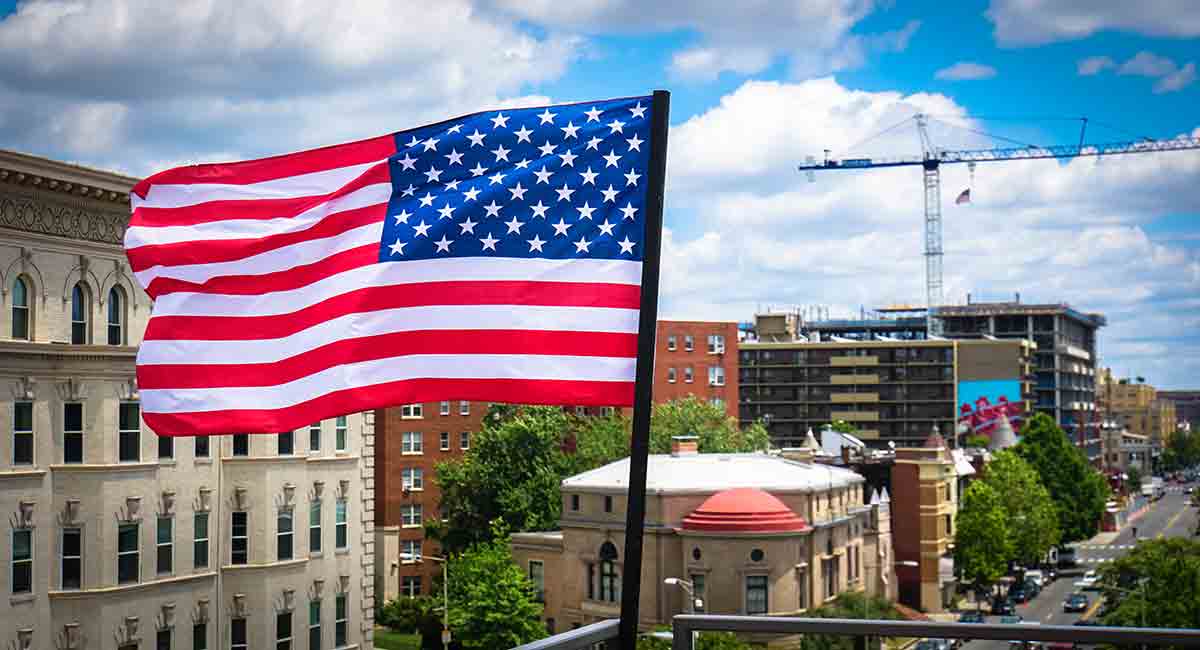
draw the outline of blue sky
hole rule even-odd
[[[673,91],[662,313],[670,317],[748,320],[759,306],[828,305],[836,315],[890,303],[922,303],[919,172],[900,170],[823,175],[810,185],[792,166],[827,147],[837,152],[921,110],[957,126],[933,130],[944,146],[991,146],[960,126],[1040,145],[1077,140],[1080,116],[1090,117],[1089,142],[1200,133],[1200,15],[1189,0],[979,0],[950,3],[926,1],[818,0],[802,3],[594,0],[585,4],[538,0],[449,0],[422,11],[379,0],[349,0],[336,4],[258,0],[242,3],[158,3],[146,0],[0,3],[0,146],[142,175],[181,163],[257,156],[365,137],[483,108],[641,94],[658,87]],[[999,299],[1020,291],[1024,300],[1061,301],[1110,316],[1100,338],[1102,363],[1165,387],[1200,387],[1200,152],[1109,159],[981,165],[973,182],[964,168],[943,170],[947,299]],[[851,153],[917,154],[916,132],[906,127]],[[956,208],[951,199],[969,185],[975,201]]]

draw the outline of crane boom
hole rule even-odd
[[[941,197],[940,192],[940,165],[958,163],[974,163],[1019,160],[1054,159],[1192,150],[1200,150],[1200,137],[1179,137],[1167,140],[1146,139],[1086,145],[1083,140],[1087,124],[1087,118],[1082,118],[1083,124],[1078,145],[1031,146],[981,149],[940,149],[934,146],[927,132],[927,115],[917,114],[914,118],[922,144],[923,154],[918,157],[830,158],[826,149],[826,158],[820,163],[810,157],[806,163],[797,166],[798,170],[807,173],[811,182],[815,170],[854,170],[921,165],[923,169],[923,189],[925,207],[924,232],[924,254],[926,261],[926,320],[927,336],[940,334],[940,322],[934,315],[943,300]]]

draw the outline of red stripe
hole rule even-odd
[[[143,246],[127,250],[127,254],[132,269],[137,272],[159,265],[170,266],[217,263],[235,261],[302,242],[334,236],[358,227],[383,221],[386,217],[387,203],[373,205],[328,215],[307,229],[264,236],[236,239],[187,241]]]
[[[176,168],[157,173],[139,182],[132,191],[144,199],[151,186],[157,184],[184,184],[201,183],[248,184],[354,165],[382,159],[396,152],[394,135],[386,135],[365,140],[329,146],[317,149],[240,162],[196,165]]]
[[[174,436],[210,435],[249,432],[274,432],[295,430],[320,420],[350,413],[410,403],[458,400],[521,404],[600,406],[628,407],[633,404],[634,382],[497,379],[448,380],[444,379],[413,379],[335,391],[296,405],[280,409],[212,411],[208,412],[164,413],[143,412],[142,416],[147,425],[159,435]]]
[[[293,217],[328,201],[351,193],[365,187],[390,181],[390,171],[386,162],[367,168],[361,175],[335,190],[326,194],[291,198],[235,199],[213,201],[192,205],[173,208],[147,207],[137,207],[132,214],[130,225],[147,227],[182,226],[237,219],[254,220]]]
[[[374,264],[379,262],[379,243],[371,243],[339,252],[317,261],[282,271],[258,275],[221,276],[199,283],[170,278],[159,277],[152,280],[146,291],[153,299],[172,292],[189,292],[234,295],[256,295],[299,288],[341,272]]]
[[[256,340],[281,338],[343,315],[397,308],[436,305],[515,305],[595,307],[636,309],[640,307],[640,286],[609,283],[510,281],[452,281],[403,284],[359,289],[335,296],[291,313],[266,316],[155,316],[148,323],[143,340]]]
[[[491,354],[564,355],[610,357],[636,357],[637,335],[633,333],[614,333],[525,330],[464,330],[427,330],[392,333],[337,341],[277,362],[248,364],[178,364],[142,365],[138,367],[138,387],[144,389],[196,389],[226,387],[277,386],[336,366],[387,358],[424,354]]]

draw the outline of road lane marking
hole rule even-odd
[[[1100,607],[1102,598],[1098,597],[1096,599],[1080,617],[1080,620],[1089,620],[1096,612]]]
[[[1188,507],[1185,506],[1168,521],[1163,531],[1158,534],[1156,538],[1163,538],[1165,535],[1173,526],[1182,515],[1187,511]]]

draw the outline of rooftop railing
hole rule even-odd
[[[869,637],[884,637],[918,639],[996,640],[1009,643],[1020,642],[1036,647],[1051,643],[1064,643],[1079,646],[1106,646],[1200,648],[1200,629],[1181,629],[969,623],[834,619],[761,616],[680,615],[673,618],[671,650],[694,650],[695,633],[723,631],[754,635],[816,635],[854,638],[856,649],[867,650]],[[614,647],[618,634],[618,621],[607,620],[521,646],[517,650],[583,650],[604,642],[614,642],[608,647]]]

